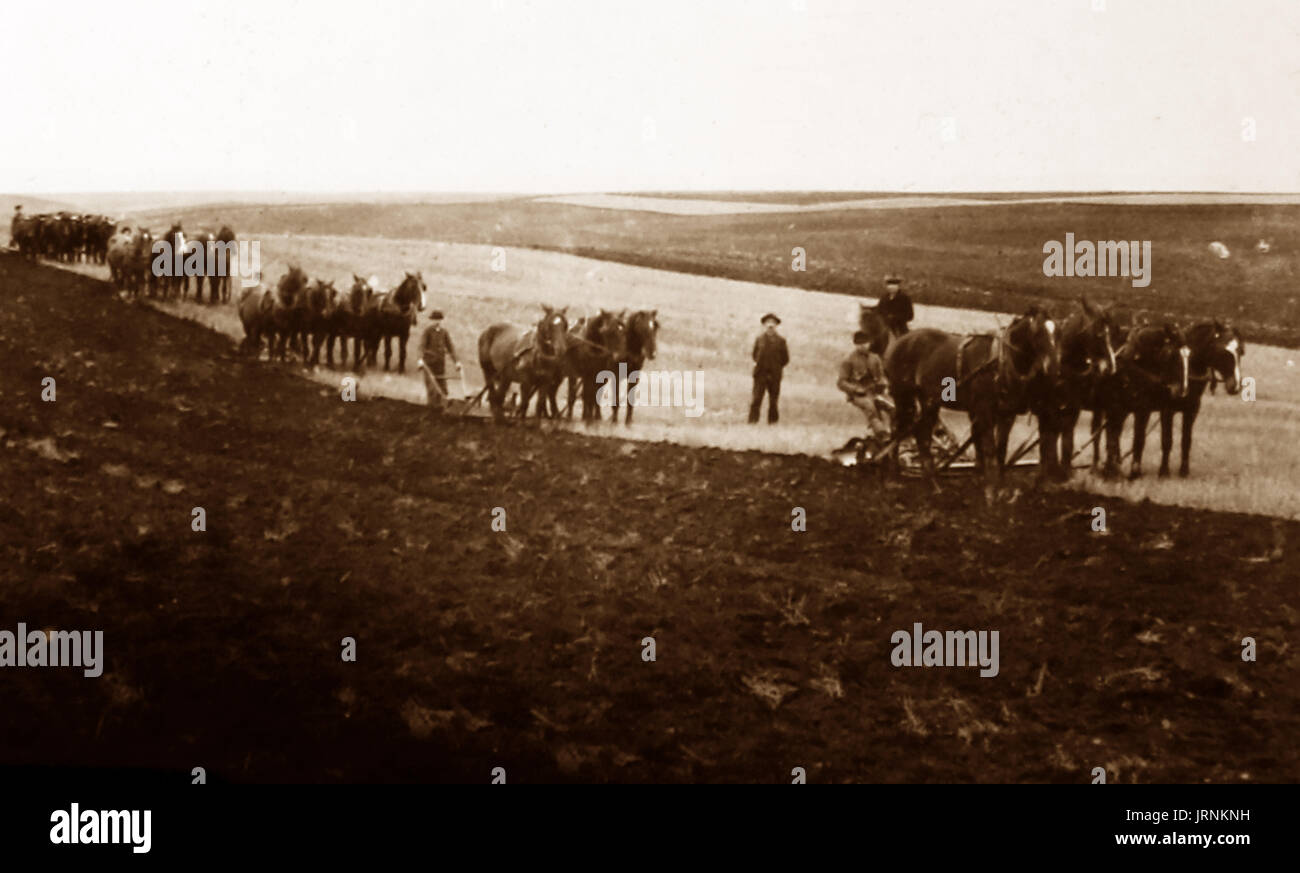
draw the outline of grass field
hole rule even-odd
[[[466,366],[466,391],[474,394],[482,383],[474,349],[478,333],[495,321],[535,322],[540,302],[569,306],[572,314],[588,314],[600,307],[658,308],[663,323],[656,369],[701,372],[703,415],[691,419],[675,408],[642,408],[632,429],[603,423],[594,432],[639,439],[742,450],[823,455],[862,431],[861,417],[833,386],[838,362],[847,352],[860,300],[848,296],[660,271],[542,251],[507,249],[504,271],[493,271],[491,247],[371,238],[263,234],[263,270],[273,283],[291,262],[345,287],[353,272],[378,276],[385,288],[396,284],[404,270],[422,270],[430,286],[430,305],[447,311],[448,328]],[[1300,519],[1300,375],[1294,352],[1250,343],[1243,370],[1257,380],[1257,402],[1249,403],[1223,395],[1207,396],[1196,431],[1190,480],[1157,480],[1158,433],[1148,440],[1145,481],[1109,484],[1080,471],[1077,487],[1129,498]],[[781,425],[745,426],[750,387],[750,351],[760,315],[769,310],[780,312],[793,355],[783,386]],[[413,369],[413,354],[405,376],[368,371],[360,383],[361,394],[424,402],[424,389]],[[916,323],[953,331],[989,330],[999,324],[997,314],[920,306]],[[237,338],[243,334],[233,309],[174,304],[168,308]],[[313,377],[336,387],[342,374],[321,368]],[[966,431],[962,416],[948,418],[955,431]],[[1084,415],[1077,438],[1082,446],[1089,420]],[[1013,440],[1030,434],[1023,419]]]
[[[145,216],[159,226],[177,215],[192,226],[228,222],[246,237],[273,234],[379,237],[546,249],[636,265],[759,283],[868,296],[878,295],[885,273],[900,272],[918,303],[1010,313],[1038,301],[1064,312],[1082,294],[1127,313],[1140,313],[1152,319],[1229,319],[1252,341],[1300,347],[1300,205],[1249,205],[997,204],[927,209],[845,210],[803,214],[683,216],[589,208],[518,198],[489,204],[352,204],[207,208],[152,213]],[[1126,278],[1048,278],[1043,275],[1044,242],[1063,239],[1069,231],[1079,240],[1151,240],[1153,280],[1148,288],[1134,288]],[[1211,241],[1223,241],[1232,254],[1224,261],[1206,249]],[[806,271],[792,270],[794,247],[806,252]],[[1253,250],[1260,238],[1271,242],[1268,255]]]

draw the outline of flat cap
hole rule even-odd
[[[763,324],[767,324],[769,320],[779,325],[781,322],[780,318],[776,315],[772,313],[767,313],[762,317],[761,322]]]

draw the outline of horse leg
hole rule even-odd
[[[995,500],[1000,473],[998,449],[998,423],[986,415],[972,412],[970,419],[972,437],[976,449],[977,465],[983,472],[985,483],[984,497],[986,506],[992,506]]]
[[[1007,451],[1010,432],[1014,421],[1014,417],[996,416],[994,427],[996,443],[995,449],[996,453],[996,470],[1000,473],[1005,466],[1007,458]]]
[[[920,416],[917,418],[914,431],[918,453],[921,461],[923,472],[934,493],[938,494],[941,490],[939,485],[931,450],[931,444],[933,437],[933,432],[939,416],[939,408],[937,404],[922,409]]]
[[[1182,419],[1181,452],[1179,473],[1180,477],[1186,478],[1190,471],[1190,452],[1192,441],[1193,426],[1199,412],[1199,397],[1195,402],[1184,409]]]
[[[399,335],[397,339],[399,351],[399,362],[398,373],[405,373],[406,350],[409,332]]]
[[[626,406],[624,417],[624,423],[626,427],[632,425],[633,411],[635,407],[638,386],[640,375],[640,367],[639,366],[629,372],[627,383],[627,388],[624,394],[624,402]]]
[[[391,347],[391,336],[386,334],[382,338],[384,353],[384,371],[388,372],[390,368],[392,350]]]
[[[1160,408],[1161,440],[1161,462],[1158,474],[1159,478],[1166,478],[1170,475],[1169,458],[1172,451],[1173,437],[1172,439],[1174,409],[1168,406]]]
[[[1065,411],[1060,424],[1060,456],[1059,460],[1060,468],[1059,474],[1062,481],[1067,481],[1072,477],[1075,431],[1080,415],[1080,409],[1076,407],[1071,407]]]
[[[1134,431],[1132,457],[1129,478],[1134,479],[1140,478],[1142,474],[1141,467],[1141,460],[1145,442],[1147,425],[1150,417],[1150,409],[1139,409],[1134,411]]]

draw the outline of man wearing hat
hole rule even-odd
[[[869,435],[878,446],[886,444],[890,437],[890,424],[885,412],[892,409],[892,404],[885,395],[887,385],[881,359],[870,347],[871,335],[858,330],[852,337],[856,348],[841,362],[837,387],[845,393],[848,401],[860,409],[865,414]]]
[[[884,319],[894,334],[901,336],[909,331],[908,323],[914,318],[912,301],[906,293],[901,291],[901,280],[897,277],[892,275],[885,278],[886,295],[877,302],[876,310]]]
[[[764,394],[768,395],[768,424],[775,424],[779,419],[778,401],[783,370],[790,360],[786,340],[777,333],[776,328],[781,319],[769,312],[760,319],[765,331],[757,337],[753,350],[755,365],[753,372],[753,389],[751,406],[749,412],[749,424],[757,423]]]
[[[449,334],[442,326],[443,314],[440,310],[433,310],[430,315],[431,322],[422,335],[419,346],[420,362],[426,389],[429,408],[440,412],[447,398],[447,380],[444,374],[445,360],[449,355],[454,362],[459,375],[463,370]]]

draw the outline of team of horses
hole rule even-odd
[[[238,240],[232,229],[224,224],[218,231],[202,230],[184,231],[179,224],[173,224],[167,231],[157,233],[147,228],[124,225],[116,229],[107,242],[106,259],[114,287],[136,299],[143,293],[154,299],[188,299],[192,281],[195,301],[202,304],[205,282],[208,288],[208,304],[229,303],[232,295],[231,280],[238,267]],[[166,261],[166,270],[154,269],[160,257]],[[160,241],[168,243],[166,247],[154,245]]]
[[[114,230],[114,221],[106,216],[94,214],[81,214],[61,211],[56,213],[46,213],[14,216],[11,227],[12,242],[24,256],[34,259],[42,257],[65,262],[105,263],[108,241]]]
[[[860,307],[860,328],[871,336],[872,349],[883,355],[885,373],[896,409],[892,444],[886,454],[896,465],[899,441],[915,436],[924,474],[937,489],[930,439],[943,408],[967,413],[978,467],[983,471],[990,496],[1007,464],[1008,437],[1017,415],[1030,414],[1037,420],[1041,477],[1065,481],[1072,472],[1075,425],[1084,409],[1091,413],[1092,465],[1108,477],[1120,475],[1120,439],[1128,417],[1135,421],[1129,478],[1140,478],[1148,423],[1153,413],[1160,415],[1162,452],[1159,475],[1169,476],[1174,417],[1181,415],[1180,476],[1188,476],[1193,429],[1206,387],[1222,381],[1229,395],[1240,392],[1245,342],[1234,328],[1213,318],[1182,328],[1175,324],[1121,326],[1109,311],[1081,299],[1079,308],[1059,323],[1041,306],[1032,306],[997,332],[962,336],[924,327],[895,337],[873,307]]]
[[[536,397],[536,417],[572,418],[578,396],[582,401],[582,420],[589,423],[601,417],[600,406],[609,405],[612,420],[618,422],[620,403],[620,375],[626,374],[627,387],[625,424],[632,424],[641,367],[656,356],[659,325],[658,310],[618,311],[600,310],[596,315],[569,322],[567,309],[543,305],[540,319],[528,329],[507,323],[492,324],[479,337],[477,346],[486,392],[495,419],[504,419],[507,393],[517,382],[521,397],[516,416],[526,418],[531,400]],[[560,386],[567,383],[567,404],[561,409],[557,397]]]
[[[340,293],[333,280],[311,280],[300,267],[292,265],[273,288],[246,288],[238,298],[238,311],[245,334],[240,350],[260,357],[263,341],[271,360],[286,360],[291,349],[308,366],[318,365],[324,347],[327,367],[335,368],[334,347],[339,342],[338,367],[348,366],[348,341],[352,340],[352,367],[359,372],[368,364],[377,365],[380,344],[384,350],[384,371],[391,366],[394,340],[398,348],[397,372],[405,372],[408,342],[412,327],[426,304],[427,286],[421,272],[407,272],[396,287],[388,291],[378,290],[375,280],[355,275],[347,293]]]
[[[1223,382],[1229,395],[1240,392],[1245,341],[1233,327],[1213,318],[1182,328],[1175,324],[1121,326],[1111,312],[1084,300],[1059,323],[1042,306],[1033,306],[995,333],[959,335],[924,327],[896,336],[873,306],[861,305],[858,325],[881,358],[896,412],[889,455],[896,465],[900,440],[915,436],[923,471],[937,489],[932,437],[943,408],[967,413],[978,466],[992,489],[1007,465],[1008,435],[1017,416],[1030,413],[1037,421],[1041,477],[1068,480],[1073,466],[1075,427],[1083,411],[1091,412],[1092,465],[1107,476],[1119,476],[1121,436],[1127,419],[1134,419],[1129,477],[1140,478],[1149,418],[1158,413],[1161,430],[1160,476],[1170,475],[1174,416],[1181,416],[1180,476],[1188,476],[1193,430],[1205,390]],[[627,374],[626,423],[632,423],[638,372],[657,353],[658,310],[608,311],[569,322],[567,309],[544,306],[538,322],[527,328],[500,322],[482,331],[476,348],[493,417],[504,419],[507,395],[516,383],[522,397],[515,414],[523,419],[535,397],[537,417],[571,418],[580,396],[584,422],[599,419],[604,404],[618,421],[620,376]],[[409,334],[426,302],[427,286],[420,272],[409,273],[389,292],[357,274],[345,294],[330,280],[310,280],[302,269],[293,265],[272,289],[244,289],[236,305],[245,333],[242,350],[284,361],[292,349],[306,365],[318,365],[323,347],[327,366],[335,367],[334,346],[339,343],[338,367],[347,367],[349,339],[354,370],[377,364],[381,344],[386,372],[391,365],[393,341],[398,345],[397,372],[404,372]],[[107,261],[114,285],[130,295],[186,299],[192,277],[196,302],[202,302],[205,279],[210,303],[231,301],[231,268],[219,269],[216,246],[232,251],[237,238],[229,227],[185,233],[177,223],[158,236],[147,228],[117,227],[104,216],[61,214],[14,217],[14,241],[25,256]],[[159,275],[153,267],[156,239],[167,240],[172,251],[199,258],[199,275]],[[561,409],[557,391],[567,382],[567,403]]]

